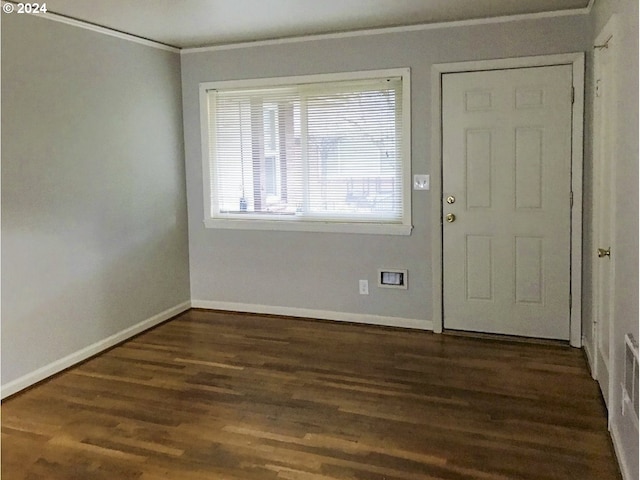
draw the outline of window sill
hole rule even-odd
[[[220,219],[208,218],[204,220],[205,228],[220,229],[258,230],[277,231],[288,231],[311,232],[364,234],[392,235],[407,236],[411,234],[413,226],[404,224],[358,223],[356,222],[348,223],[313,221],[269,220]]]

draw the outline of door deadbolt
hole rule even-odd
[[[455,214],[451,213],[448,213],[445,218],[448,223],[450,223],[454,222],[456,218]]]
[[[449,204],[451,204],[455,203],[455,197],[453,196],[449,196],[446,198],[446,202]]]

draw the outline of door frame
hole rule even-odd
[[[614,247],[613,254],[608,260],[610,264],[609,305],[600,305],[600,260],[593,256],[592,271],[592,299],[591,338],[585,342],[585,350],[592,376],[598,382],[608,410],[608,425],[610,426],[613,413],[611,406],[615,387],[613,383],[615,363],[611,361],[611,356],[614,349],[614,336],[612,331],[613,321],[615,317],[615,304],[613,300],[613,292],[616,260]],[[601,190],[596,178],[603,165],[607,162],[610,174],[608,195],[613,198],[617,159],[617,143],[612,141],[612,153],[609,164],[600,154],[599,140],[602,135],[599,120],[595,115],[596,95],[596,84],[603,65],[595,52],[593,59],[593,106],[592,110],[593,154],[593,170],[592,174],[593,196],[592,247],[594,251],[599,247],[599,233],[604,223],[599,207]],[[618,25],[617,15],[613,14],[596,37],[594,49],[610,48],[611,75],[608,86],[612,100],[608,105],[614,109],[609,118],[612,132],[617,132],[617,119],[615,113],[615,106],[618,99],[617,95],[616,78],[618,67],[617,45],[620,36]],[[608,320],[609,358],[606,359],[607,391],[603,390],[600,381],[602,370],[600,366],[601,358],[599,346],[600,342],[599,315],[602,308],[607,308],[610,316]],[[615,226],[609,220],[610,236],[610,247],[615,245]],[[615,203],[611,203],[610,208],[615,209]],[[611,218],[615,219],[615,211]]]
[[[444,321],[443,316],[443,269],[442,192],[442,75],[449,73],[454,73],[547,66],[572,65],[574,96],[572,111],[572,133],[571,186],[573,197],[573,205],[571,211],[570,305],[570,345],[578,348],[582,347],[582,210],[583,176],[584,94],[585,56],[584,52],[561,54],[438,64],[431,66],[431,96],[432,100],[431,119],[431,172],[432,280],[433,289],[432,318],[434,333],[442,333]]]

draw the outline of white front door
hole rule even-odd
[[[446,329],[568,340],[570,336],[570,260],[572,105],[572,67],[568,65],[443,74],[442,83],[443,215],[443,318]]]
[[[612,197],[613,193],[612,183],[615,164],[614,124],[615,102],[613,54],[617,39],[613,37],[612,25],[608,24],[599,36],[601,40],[607,39],[606,48],[598,48],[594,53],[595,90],[594,103],[594,245],[594,297],[593,312],[594,316],[593,335],[595,347],[595,376],[599,383],[605,402],[608,407],[611,394],[609,381],[610,373],[609,366],[611,335],[611,320],[613,313],[612,277],[613,263],[612,239],[614,213]]]

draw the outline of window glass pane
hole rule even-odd
[[[371,90],[330,95],[319,95],[306,97],[307,109],[309,181],[309,211],[317,213],[324,212],[331,214],[350,214],[356,216],[401,217],[401,169],[396,168],[397,135],[395,90]]]
[[[405,211],[403,203],[402,110],[402,80],[398,78],[380,79],[312,84],[263,89],[211,90],[207,93],[209,112],[208,162],[211,175],[211,218],[235,217],[356,222],[402,223]]]

